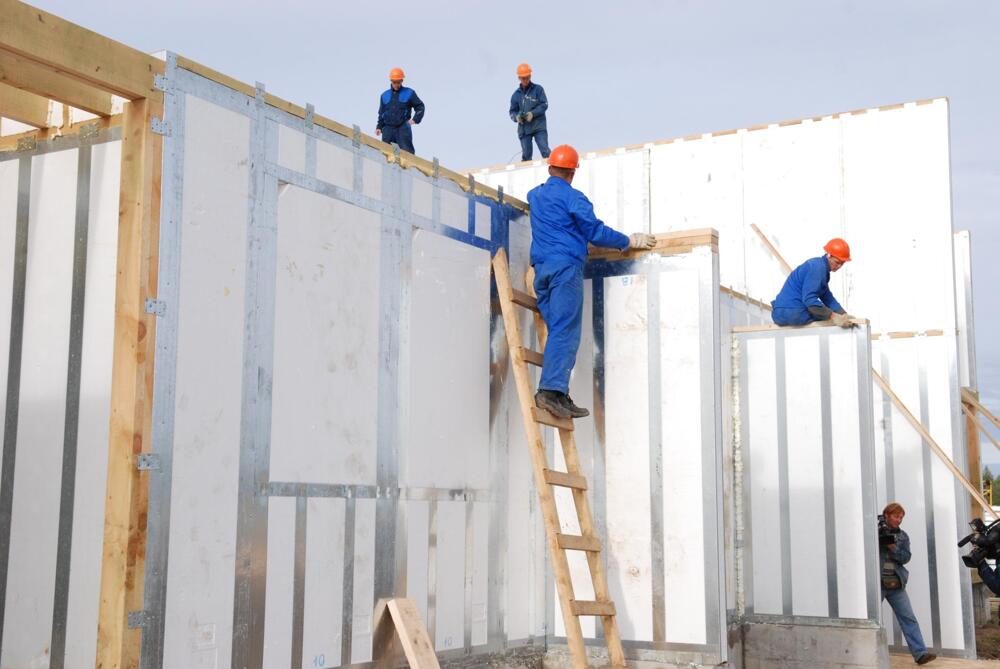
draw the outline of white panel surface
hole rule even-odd
[[[416,215],[427,219],[431,219],[433,214],[433,196],[435,186],[430,182],[422,179],[414,175],[410,180],[411,186],[411,195],[410,199],[411,207],[411,211]]]
[[[0,663],[6,666],[27,666],[45,659],[51,639],[62,456],[63,451],[71,298],[78,151],[71,150],[37,156],[32,159],[23,335],[17,432],[18,456],[15,467],[7,583],[13,586],[7,588],[3,635],[4,641]]]
[[[0,352],[9,350],[12,307],[16,229],[19,169],[18,161],[2,161],[0,165]],[[0,388],[7,389],[9,356],[0,354]],[[0,425],[5,425],[6,401],[0,403]]]
[[[440,196],[441,202],[440,208],[441,222],[450,227],[463,231],[468,231],[469,211],[469,205],[468,201],[464,196],[447,189],[441,188]]]
[[[375,536],[375,500],[357,499],[356,505],[355,550],[354,555],[355,565],[354,578],[351,662],[356,663],[369,661],[372,657],[372,620],[374,604],[374,579],[376,555]]]
[[[268,527],[266,589],[264,624],[264,639],[263,666],[285,666],[291,654],[292,640],[293,586],[295,549],[296,498],[271,497],[268,503]]]
[[[277,124],[278,140],[278,164],[294,171],[305,173],[306,135],[281,124]]]
[[[460,648],[464,643],[464,631],[465,607],[464,603],[465,565],[465,502],[438,502],[437,572],[435,646],[438,651]]]
[[[316,177],[321,180],[346,189],[353,189],[354,155],[349,151],[324,141],[317,140]]]
[[[169,570],[167,576],[164,666],[229,666],[232,634],[236,512],[239,452],[246,239],[249,174],[249,119],[188,95],[186,102],[184,181],[182,215],[178,334]],[[217,647],[195,653],[197,629],[204,625],[215,626]]]
[[[346,662],[340,661],[341,656],[343,620],[342,611],[345,501],[337,499],[314,498],[307,501],[307,544],[305,568],[305,585],[303,647],[303,667],[321,668],[336,667]]]
[[[379,258],[380,221],[377,214],[303,189],[289,186],[279,198],[271,443],[271,479],[277,481],[358,484],[375,484],[378,342],[379,304],[379,267],[377,262],[357,262],[357,258]]]

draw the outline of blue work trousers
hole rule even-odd
[[[888,601],[894,613],[912,656],[916,660],[928,652],[905,588],[889,590],[882,589],[882,599]]]
[[[583,301],[583,264],[567,260],[554,260],[535,264],[535,277],[534,284],[539,310],[547,326],[548,336],[544,352],[544,361],[539,386],[539,390],[551,390],[568,394],[570,377],[574,366],[581,336]]]
[[[801,308],[776,307],[772,309],[772,319],[775,324],[782,326],[786,326],[805,325],[815,320],[807,309],[803,307]]]
[[[407,122],[400,126],[384,126],[382,129],[382,141],[391,144],[396,143],[403,150],[415,154],[413,143],[411,127]]]
[[[531,134],[527,134],[519,138],[522,149],[522,160],[527,161],[532,159],[533,153],[532,138],[537,143],[539,150],[543,158],[548,158],[550,151],[548,144],[547,131],[543,129]]]

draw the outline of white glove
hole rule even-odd
[[[832,313],[830,321],[835,325],[839,326],[843,328],[849,328],[853,327],[853,322],[852,324],[851,317],[847,314]]]
[[[525,116],[526,123],[527,122],[531,123],[534,117],[534,116],[533,112],[527,112]]]
[[[656,245],[656,239],[653,235],[644,233],[633,233],[629,238],[629,248],[642,250],[651,249]]]

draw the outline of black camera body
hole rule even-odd
[[[994,521],[987,526],[982,520],[977,518],[970,522],[973,532],[958,542],[958,547],[962,547],[969,543],[973,543],[973,549],[966,555],[962,556],[963,563],[968,567],[975,568],[985,560],[1000,558],[1000,520]]]
[[[878,517],[878,538],[880,547],[887,546],[895,543],[898,537],[901,532],[900,528],[892,528],[887,522],[884,515],[880,514]]]

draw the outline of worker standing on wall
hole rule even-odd
[[[775,324],[785,326],[804,325],[814,321],[822,321],[829,320],[842,327],[852,327],[852,322],[850,317],[834,297],[829,288],[830,273],[838,271],[842,266],[851,260],[849,246],[843,239],[833,238],[823,247],[827,254],[806,261],[789,274],[780,292],[772,303],[772,319]]]
[[[548,106],[546,95],[543,87],[531,81],[532,70],[526,62],[517,66],[517,74],[520,84],[511,97],[509,113],[512,121],[517,122],[517,130],[522,149],[522,160],[527,161],[532,159],[533,150],[532,139],[536,142],[543,158],[548,158],[550,154],[545,114]]]
[[[381,137],[384,142],[397,145],[403,150],[415,154],[411,126],[420,123],[425,113],[425,106],[413,89],[403,86],[404,74],[403,69],[396,67],[389,72],[390,86],[381,96],[376,131],[376,135]]]
[[[589,415],[589,411],[577,406],[568,395],[569,383],[581,337],[583,298],[583,271],[588,251],[588,242],[597,246],[621,249],[649,249],[655,245],[655,237],[644,233],[636,233],[629,237],[608,227],[596,217],[591,203],[585,195],[571,186],[579,161],[577,150],[568,145],[560,145],[553,150],[548,160],[550,178],[528,192],[532,236],[530,259],[535,271],[534,285],[539,311],[549,329],[539,387],[535,397],[536,405],[561,418],[575,418]]]
[[[888,600],[901,629],[909,650],[916,663],[922,665],[936,659],[935,655],[928,652],[917,620],[905,589],[908,579],[908,570],[903,566],[911,559],[910,542],[908,535],[901,529],[900,525],[906,513],[900,504],[894,502],[887,505],[883,512],[884,521],[894,533],[894,543],[884,544],[880,541],[881,595],[883,600]]]

